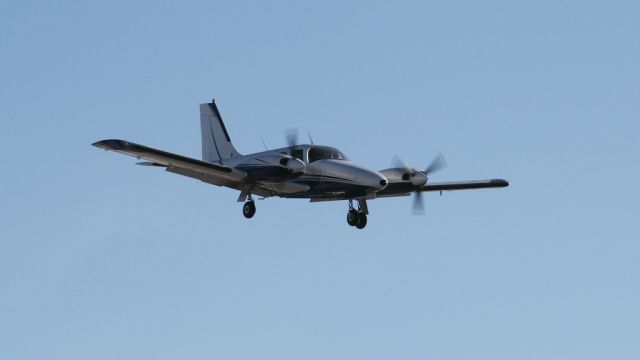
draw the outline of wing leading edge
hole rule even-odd
[[[503,188],[509,186],[509,182],[503,179],[489,179],[487,180],[476,180],[449,182],[438,182],[430,183],[420,186],[414,186],[408,181],[390,181],[388,186],[379,192],[377,193],[377,197],[384,197],[407,196],[414,192],[448,191],[479,189],[492,188]]]
[[[423,192],[436,191],[444,191],[467,190],[472,189],[495,188],[501,188],[509,186],[509,182],[503,179],[491,179],[489,180],[478,180],[470,181],[450,182],[428,183],[419,188],[417,191]]]

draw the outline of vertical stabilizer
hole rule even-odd
[[[210,103],[200,104],[201,133],[202,135],[202,159],[206,161],[219,163],[226,159],[235,157],[240,155],[234,147],[226,129],[214,100]]]

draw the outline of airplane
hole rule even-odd
[[[423,210],[421,193],[490,188],[503,188],[510,185],[506,180],[498,179],[431,183],[428,177],[447,165],[443,155],[438,155],[426,169],[420,170],[406,166],[400,159],[396,157],[394,167],[378,171],[372,170],[351,161],[340,150],[329,146],[315,145],[310,136],[311,144],[297,144],[297,136],[294,132],[287,135],[287,147],[244,155],[240,154],[233,145],[216,104],[213,100],[200,105],[200,118],[202,145],[202,160],[188,157],[117,139],[100,140],[91,145],[109,151],[113,151],[145,160],[137,165],[164,168],[169,172],[193,178],[209,184],[226,187],[240,191],[237,202],[243,202],[242,213],[248,220],[257,213],[253,195],[265,198],[277,196],[283,198],[308,199],[312,202],[329,201],[348,201],[347,223],[359,229],[365,228],[369,211],[367,201],[379,198],[415,195],[414,211],[419,212]]]

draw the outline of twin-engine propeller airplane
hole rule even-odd
[[[396,157],[395,167],[379,171],[374,171],[352,162],[336,148],[311,144],[297,144],[297,135],[290,133],[287,137],[288,143],[287,147],[242,156],[233,145],[214,101],[200,105],[202,145],[202,160],[187,157],[117,139],[102,140],[91,144],[105,150],[110,150],[146,160],[137,164],[146,166],[163,167],[166,171],[197,179],[210,184],[232,188],[241,191],[237,202],[244,202],[243,215],[247,218],[253,218],[256,209],[252,194],[265,198],[275,196],[286,198],[308,198],[312,202],[344,200],[348,201],[347,223],[361,230],[366,226],[368,211],[367,200],[384,197],[407,196],[415,192],[414,211],[423,211],[421,192],[507,187],[510,183],[501,179],[433,183],[429,182],[430,175],[447,165],[441,154],[423,171],[406,166]],[[357,210],[352,204],[357,201]]]

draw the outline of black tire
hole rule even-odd
[[[347,221],[350,226],[355,226],[358,222],[359,218],[358,213],[355,209],[350,209],[347,215]]]
[[[243,214],[245,217],[246,218],[251,218],[255,215],[256,211],[256,209],[255,205],[253,201],[247,201],[243,206]]]
[[[355,224],[356,228],[360,229],[364,229],[367,223],[367,217],[365,213],[361,212],[359,212],[358,215],[358,221],[356,225]]]

